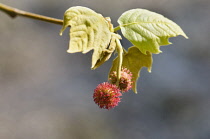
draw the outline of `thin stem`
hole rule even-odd
[[[43,21],[52,23],[60,25],[63,25],[63,20],[49,17],[41,15],[28,12],[17,9],[6,5],[0,3],[0,10],[4,12],[13,18],[17,16],[21,16],[34,19]]]
[[[118,60],[117,75],[117,80],[116,85],[119,86],[120,76],[121,78],[121,73],[123,58],[123,48],[121,44],[119,39],[116,39],[117,46],[116,49],[117,47],[118,56]]]
[[[118,26],[114,28],[114,32],[116,32],[121,29],[120,26]]]

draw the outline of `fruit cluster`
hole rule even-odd
[[[126,68],[122,68],[121,72],[120,75],[121,73],[120,79],[118,84],[117,81],[117,72],[115,71],[111,73],[109,78],[109,82],[105,82],[98,85],[94,91],[93,98],[95,103],[101,108],[108,109],[108,110],[113,108],[116,106],[117,106],[121,99],[122,93],[129,91],[132,87],[132,73]],[[117,84],[119,85],[116,85]]]

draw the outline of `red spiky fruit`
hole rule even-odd
[[[121,75],[119,83],[119,88],[122,92],[126,92],[132,88],[132,82],[133,84],[132,79],[132,74],[129,69],[125,68],[122,68],[121,73]],[[117,73],[118,72],[114,71],[110,74],[109,80],[112,84],[116,84],[117,80]]]
[[[105,82],[100,84],[99,84],[94,91],[93,98],[94,98],[94,102],[101,108],[108,109],[108,110],[113,108],[118,105],[118,102],[119,104],[121,98],[119,97],[123,95],[120,92],[120,91],[116,85],[111,84],[107,82]]]

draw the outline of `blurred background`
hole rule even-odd
[[[107,75],[114,57],[99,68],[93,71],[90,69],[91,63],[91,52],[85,55],[80,53],[72,54],[67,54],[69,40],[68,31],[66,30],[61,38],[59,34],[61,26],[31,19],[20,17],[12,19],[4,13],[0,11],[0,138],[3,139],[210,139],[210,58],[210,48],[209,44],[210,30],[210,0],[204,0],[105,0],[15,0],[1,0],[2,3],[24,10],[56,18],[62,19],[64,13],[69,7],[76,6],[85,6],[92,9],[106,17],[110,16],[116,28],[118,17],[125,11],[136,8],[141,8],[150,10],[161,14],[172,20],[180,25],[189,38],[188,40],[180,36],[169,40],[174,44],[167,46],[160,47],[163,53],[158,55],[153,56],[154,60],[152,73],[148,73],[146,67],[141,71],[141,77],[138,81],[138,94],[136,95],[131,91],[123,95],[122,101],[119,106],[111,110],[100,109],[94,102],[92,97],[93,91],[98,84],[107,81]],[[125,39],[121,42],[125,48],[132,45]]]

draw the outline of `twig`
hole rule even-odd
[[[43,21],[52,23],[60,25],[63,25],[63,20],[49,17],[45,16],[32,13],[20,10],[6,5],[0,3],[0,10],[4,12],[10,16],[10,17],[14,18],[18,16],[24,16],[22,17],[32,18],[34,19]]]

